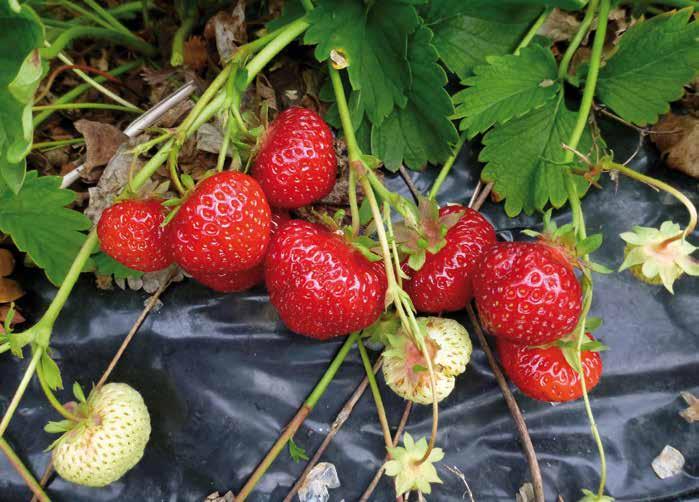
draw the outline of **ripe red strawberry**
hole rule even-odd
[[[578,372],[570,366],[566,360],[560,347],[538,348],[515,344],[504,340],[498,340],[498,352],[505,372],[513,383],[526,395],[538,400],[553,402],[563,402],[579,399],[582,395],[582,391]],[[599,352],[583,351],[581,357],[586,386],[588,392],[597,385],[600,379],[603,367]],[[591,335],[587,334],[588,338],[595,340]]]
[[[261,262],[269,241],[271,214],[269,206],[258,183],[250,176],[237,172],[221,172],[201,181],[183,204],[173,219],[167,226],[169,238],[174,259],[185,270],[191,274],[202,273],[217,274],[234,272],[248,269]]]
[[[381,270],[348,244],[339,235],[332,233],[320,225],[298,220],[292,220],[279,230],[272,241],[265,262],[265,278],[271,302],[278,311],[283,321],[293,332],[323,340],[365,328],[377,320],[384,309],[385,294],[387,286],[385,276]]]
[[[271,206],[283,208],[296,208],[310,204],[328,195],[334,186],[337,174],[337,162],[333,145],[333,136],[329,127],[317,113],[308,109],[293,107],[282,112],[272,123],[267,131],[251,172],[261,185]]]
[[[439,216],[463,212],[458,222],[447,231],[445,246],[435,254],[428,253],[424,265],[417,271],[407,268],[406,272],[411,278],[403,283],[404,290],[408,293],[418,311],[434,313],[462,310],[473,299],[472,275],[478,260],[484,251],[496,242],[496,235],[493,227],[478,211],[458,205],[453,205],[440,208]]]
[[[264,263],[259,264],[249,269],[235,272],[213,273],[196,273],[192,275],[197,281],[214,290],[225,293],[241,292],[251,288],[256,285],[264,281]],[[272,238],[280,227],[290,220],[289,214],[285,211],[274,210],[272,213],[270,238]]]
[[[97,231],[101,248],[105,253],[127,267],[143,272],[151,272],[165,268],[173,262],[165,234],[165,230],[161,225],[166,217],[167,211],[158,200],[150,199],[148,200],[127,200],[114,204],[103,212],[97,225]]]
[[[571,332],[577,323],[581,310],[581,289],[571,265],[565,256],[553,247],[543,243],[509,242],[495,244],[483,254],[474,276],[474,294],[483,325],[491,334],[525,345],[543,344],[557,339]]]

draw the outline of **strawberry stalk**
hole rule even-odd
[[[34,343],[33,355],[0,423],[0,438],[2,438],[33,376],[42,355],[48,347],[54,324],[71,293],[90,256],[98,243],[97,231],[93,228],[88,235],[51,303],[39,322],[24,332],[13,334],[13,343],[18,351],[27,344]],[[183,141],[196,132],[199,127],[210,119],[220,110],[225,98],[225,93],[217,93],[226,80],[219,75],[215,80],[216,89],[208,88],[200,100],[190,112],[178,130],[179,137],[169,139],[132,179],[121,195],[127,190],[136,191],[166,162],[172,149],[176,146],[176,139]],[[247,73],[246,86],[250,83],[269,61],[309,26],[305,18],[301,18],[272,33],[240,48],[239,52],[248,55],[260,51],[247,64],[245,68]],[[222,73],[228,73],[225,67]]]
[[[610,6],[610,0],[601,0],[598,16],[598,24],[593,43],[588,73],[575,126],[567,143],[573,150],[577,147],[585,129],[592,106],[598,77],[605,40]],[[591,497],[595,500],[603,500],[606,481],[606,461],[604,447],[598,431],[590,403],[585,382],[581,357],[581,350],[585,335],[585,323],[592,299],[592,281],[587,271],[583,280],[583,309],[579,322],[579,329],[577,339],[577,359],[585,408],[600,458],[600,481],[596,496],[590,492],[584,491],[586,498]],[[587,237],[582,207],[574,180],[574,175],[570,170],[566,179],[566,186],[571,207],[573,224],[580,240]],[[564,78],[567,72],[567,66],[572,58],[572,54],[589,27],[597,7],[597,0],[590,0],[584,21],[565,55],[559,70],[559,77]],[[574,151],[569,149],[565,153],[564,162],[569,165],[574,159]],[[589,256],[584,256],[583,260],[589,263]]]
[[[433,412],[432,429],[429,444],[425,454],[418,464],[425,462],[429,457],[435,445],[438,426],[438,406],[435,389],[436,385],[434,369],[419,326],[406,293],[402,289],[396,278],[398,274],[392,263],[392,256],[381,212],[374,191],[374,187],[387,203],[407,210],[409,206],[403,204],[400,199],[410,204],[407,200],[387,190],[373,172],[365,165],[362,154],[355,137],[353,128],[344,90],[338,70],[329,63],[329,72],[348,149],[350,168],[358,171],[359,181],[369,203],[381,248],[388,286],[388,293],[395,306],[405,332],[409,334],[425,358],[429,375],[433,401]]]
[[[448,175],[461,149],[467,138],[467,131],[462,131],[452,153],[444,163],[440,171],[431,188],[429,195],[429,199],[435,199],[444,181]]]
[[[592,24],[599,0],[590,0],[584,16],[579,28],[567,48],[560,62],[558,73],[558,78],[563,81],[567,76],[570,63],[575,53],[579,47],[591,26]]]
[[[274,461],[293,437],[324,393],[348,354],[351,348],[359,339],[360,332],[354,332],[347,338],[319,381],[300,409],[288,424],[264,458],[250,476],[235,498],[236,502],[241,502],[246,499]]]
[[[71,412],[64,406],[60,403],[51,389],[46,380],[40,365],[37,368],[37,376],[47,399],[57,412],[66,419],[77,422],[81,419]]]
[[[50,499],[32,474],[4,438],[0,438],[0,448],[6,456],[8,460],[22,478],[38,500],[42,502],[50,502]]]
[[[683,232],[677,235],[673,240],[681,238],[685,238],[693,232],[697,224],[697,209],[687,196],[672,186],[662,181],[638,172],[621,164],[616,163],[610,160],[602,160],[600,167],[606,171],[616,171],[624,175],[670,194],[685,206],[689,214],[689,221]]]
[[[379,420],[384,437],[386,448],[391,448],[393,444],[386,414],[383,402],[368,354],[361,339],[357,339],[357,344],[372,394],[376,407]]]

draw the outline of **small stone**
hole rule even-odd
[[[670,445],[666,445],[661,452],[660,455],[653,460],[652,465],[653,470],[660,479],[664,479],[675,476],[681,473],[685,463],[685,459],[679,451]]]

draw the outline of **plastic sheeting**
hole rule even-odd
[[[111,378],[128,383],[141,391],[152,415],[153,434],[143,460],[119,482],[100,490],[79,487],[55,478],[48,492],[57,501],[201,500],[212,491],[238,490],[320,377],[342,340],[322,344],[291,334],[280,323],[262,288],[238,295],[220,295],[189,281],[171,286],[163,297],[164,307],[148,317]],[[689,278],[678,281],[674,297],[660,287],[642,285],[628,273],[596,277],[592,314],[604,318],[604,326],[595,334],[612,349],[604,354],[604,377],[590,397],[607,453],[608,493],[620,500],[699,500],[699,425],[688,423],[677,415],[686,406],[678,394],[685,389],[699,396],[699,281]],[[443,463],[459,468],[478,501],[511,500],[529,475],[514,426],[482,351],[476,347],[472,362],[451,396],[442,404],[438,444],[447,452]],[[97,290],[91,277],[81,279],[58,322],[51,342],[68,390],[75,379],[86,385],[97,380],[144,305],[145,293]],[[596,489],[598,461],[582,402],[554,405],[532,401],[516,391],[541,463],[548,501],[561,494],[567,502],[579,499],[581,487]],[[623,243],[616,235],[635,224],[658,226],[663,220],[687,221],[683,208],[670,197],[631,180],[621,179],[618,188],[605,176],[603,192],[593,188],[583,202],[589,230],[606,234],[596,259],[615,269],[622,261]],[[370,393],[366,393],[322,459],[336,464],[342,487],[330,491],[330,500],[357,500],[384,457],[384,445]],[[41,429],[48,420],[57,418],[33,380],[6,436],[38,477],[50,458],[43,450],[53,439]],[[364,375],[357,353],[353,350],[328,390],[294,440],[311,454],[322,440],[336,414]],[[248,500],[281,500],[303,468],[283,452]],[[468,202],[480,169],[475,152],[466,147],[439,197],[440,201]],[[697,200],[697,182],[663,169],[653,149],[643,149],[631,166],[674,183]],[[41,312],[56,291],[35,270],[20,278],[30,293],[23,301],[25,313]],[[662,481],[651,470],[651,462],[668,443],[681,451],[687,461],[682,474]],[[0,366],[0,408],[4,410],[26,364],[4,355]],[[0,460],[0,500],[27,500],[29,492],[3,456]],[[501,207],[487,203],[482,210],[504,235],[538,223],[538,217],[507,218]],[[441,467],[442,486],[436,487],[430,500],[461,500],[466,489],[461,479]],[[430,407],[416,407],[406,429],[416,438],[430,433]],[[611,143],[619,160],[635,150],[637,138],[632,131],[615,129],[623,137]],[[400,399],[383,388],[389,420],[396,425],[404,407]],[[413,174],[418,188],[427,190],[437,170]],[[373,499],[392,500],[392,485],[384,477]],[[389,177],[390,186],[408,193],[400,177]],[[66,390],[59,397],[71,399]],[[557,213],[560,222],[568,217]]]

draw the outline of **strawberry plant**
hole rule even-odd
[[[6,40],[0,78],[0,229],[59,289],[45,313],[27,331],[11,332],[12,316],[4,323],[0,349],[20,358],[31,352],[25,371],[0,421],[0,445],[38,497],[49,498],[2,438],[35,374],[49,402],[64,420],[47,424],[47,432],[62,433],[51,449],[56,472],[69,482],[96,487],[115,482],[140,460],[150,434],[150,416],[141,395],[126,384],[104,383],[124,348],[87,398],[77,383],[72,387],[77,402],[62,404],[56,394],[64,382],[51,350],[52,329],[82,272],[123,278],[166,271],[173,278],[178,267],[209,288],[224,293],[238,292],[264,282],[281,321],[294,333],[320,340],[348,336],[328,369],[235,498],[245,501],[278,455],[287,448],[295,461],[309,459],[294,437],[356,344],[375,403],[387,456],[381,470],[393,479],[396,495],[430,494],[441,481],[435,466],[444,456],[439,429],[440,405],[467,374],[472,346],[467,328],[441,314],[466,310],[496,341],[505,374],[526,396],[550,402],[581,399],[600,457],[600,481],[595,492],[581,487],[584,501],[606,501],[606,458],[588,394],[601,380],[603,344],[591,336],[594,274],[613,272],[592,260],[604,236],[588,235],[581,198],[605,176],[625,176],[668,193],[686,207],[690,218],[685,228],[669,220],[654,228],[634,226],[620,236],[627,245],[620,263],[642,281],[672,289],[682,275],[699,276],[692,242],[698,214],[690,199],[675,187],[629,168],[608,146],[598,122],[603,114],[637,130],[656,123],[699,72],[699,30],[692,1],[654,2],[679,9],[660,9],[639,1],[632,12],[610,0],[454,0],[365,2],[360,0],[287,1],[280,16],[252,35],[240,23],[223,38],[221,24],[198,26],[198,14],[208,12],[210,2],[176,1],[177,22],[169,49],[172,68],[186,64],[186,50],[203,42],[188,36],[198,30],[213,32],[221,60],[198,98],[166,127],[146,127],[146,138],[125,147],[132,164],[98,209],[88,208],[96,226],[74,206],[75,195],[58,176],[40,175],[28,156],[42,123],[56,110],[134,113],[140,109],[84,72],[96,72],[104,82],[141,64],[139,60],[106,73],[87,64],[73,64],[66,54],[73,43],[97,41],[156,60],[160,54],[147,27],[164,12],[147,2],[107,8],[93,0],[57,4],[5,2],[0,9]],[[292,44],[312,47],[312,57],[305,61],[320,89],[303,104],[282,109],[270,123],[269,111],[278,109],[261,73],[273,73],[279,54]],[[391,437],[387,413],[365,342],[381,348],[382,375],[389,389],[410,402],[432,407],[430,437]],[[437,203],[440,190],[465,142],[481,146],[477,157],[484,165],[471,205]],[[533,241],[498,242],[494,228],[478,209],[490,193],[509,217],[542,213],[543,230],[522,232]],[[436,164],[442,164],[428,197],[415,192],[414,201],[389,189],[382,171],[421,170]],[[580,19],[570,37],[554,44],[543,27],[556,8]],[[86,84],[42,106],[58,74],[73,70]],[[212,154],[191,154],[207,125],[221,134]],[[609,28],[612,5],[635,22],[612,36]],[[543,500],[542,480],[533,450],[527,446],[536,500]],[[74,102],[90,86],[119,104]],[[552,211],[569,206],[571,218],[559,227],[552,222]],[[496,375],[501,374],[486,341],[480,340]],[[324,203],[333,195],[341,201],[335,213]],[[67,147],[79,142],[59,138],[49,146]],[[56,57],[66,64],[52,69]]]

